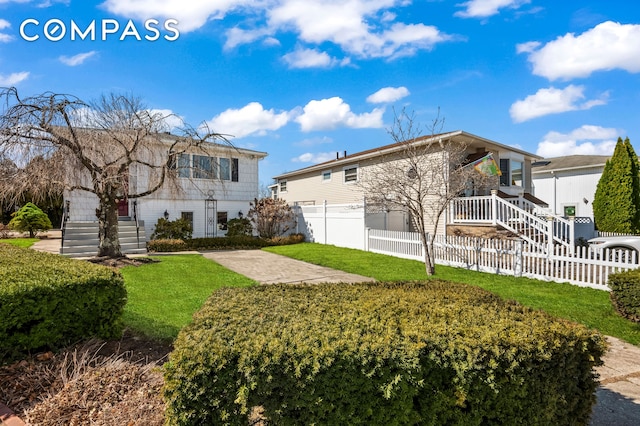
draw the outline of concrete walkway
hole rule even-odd
[[[236,250],[232,251],[219,251],[201,252],[204,257],[210,259],[231,270],[237,272],[263,284],[284,283],[340,283],[373,282],[375,279],[345,272],[300,261],[283,256],[259,250]]]
[[[596,393],[597,400],[589,426],[640,426],[640,348],[612,337],[606,337],[610,344],[610,349],[604,358],[604,365],[597,369],[601,383]],[[228,251],[202,252],[203,256],[216,262],[232,270],[262,283],[286,283],[355,282],[374,281],[373,279],[307,263],[259,250]],[[60,239],[50,238],[36,243],[32,249],[57,253],[60,246]]]

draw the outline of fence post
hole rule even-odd
[[[496,190],[491,190],[491,198],[492,196],[491,203],[491,216],[492,224],[493,226],[497,226],[497,204],[498,206],[497,199],[497,195],[498,191]]]
[[[324,244],[328,244],[327,239],[328,232],[327,227],[327,200],[324,200],[323,203],[323,213],[324,233]]]
[[[569,216],[569,235],[570,249],[570,253],[571,255],[575,254],[575,216]]]
[[[371,229],[368,227],[365,228],[365,234],[364,249],[367,253],[369,250],[369,238]]]
[[[516,241],[515,255],[514,264],[514,276],[518,277],[522,277],[523,273],[523,241],[520,239]]]
[[[547,216],[547,257],[553,255],[554,241],[554,231],[553,227],[554,221],[554,217],[552,216]]]

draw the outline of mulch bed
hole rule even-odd
[[[56,353],[48,352],[34,355],[13,364],[0,367],[0,400],[29,425],[110,425],[127,426],[142,425],[159,426],[164,424],[164,403],[161,397],[163,378],[160,367],[166,360],[171,349],[170,345],[126,333],[119,341],[90,341]]]

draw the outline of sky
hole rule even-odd
[[[640,3],[628,0],[421,0],[0,0],[0,87],[15,86],[22,97],[48,92],[71,94],[89,102],[111,92],[141,97],[147,108],[179,117],[195,127],[205,124],[212,130],[229,136],[235,146],[266,152],[270,155],[259,163],[261,185],[269,185],[273,176],[334,158],[337,152],[354,153],[394,142],[389,134],[395,116],[405,109],[425,135],[436,118],[444,119],[442,131],[461,130],[545,157],[579,154],[612,154],[617,137],[629,137],[638,152],[640,146]]]

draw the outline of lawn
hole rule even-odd
[[[503,298],[515,300],[529,307],[543,310],[555,316],[568,319],[598,330],[607,335],[617,337],[635,345],[640,345],[640,324],[636,324],[621,317],[613,309],[607,292],[573,285],[471,271],[460,268],[455,268],[437,265],[435,278],[465,283],[478,286],[498,294]],[[312,263],[374,278],[380,281],[422,280],[427,278],[423,263],[384,255],[333,246],[309,243],[295,245],[264,248],[264,250]]]
[[[37,238],[11,238],[9,239],[0,239],[0,243],[5,243],[21,247],[28,248],[32,246],[35,242],[39,241],[39,239]]]
[[[215,290],[225,286],[241,287],[257,284],[252,280],[233,272],[199,255],[172,255],[152,257],[160,263],[151,263],[139,266],[128,266],[120,270],[125,280],[128,296],[128,300],[123,317],[126,326],[135,332],[157,339],[172,341],[177,335],[179,330],[191,321],[192,316]]]

